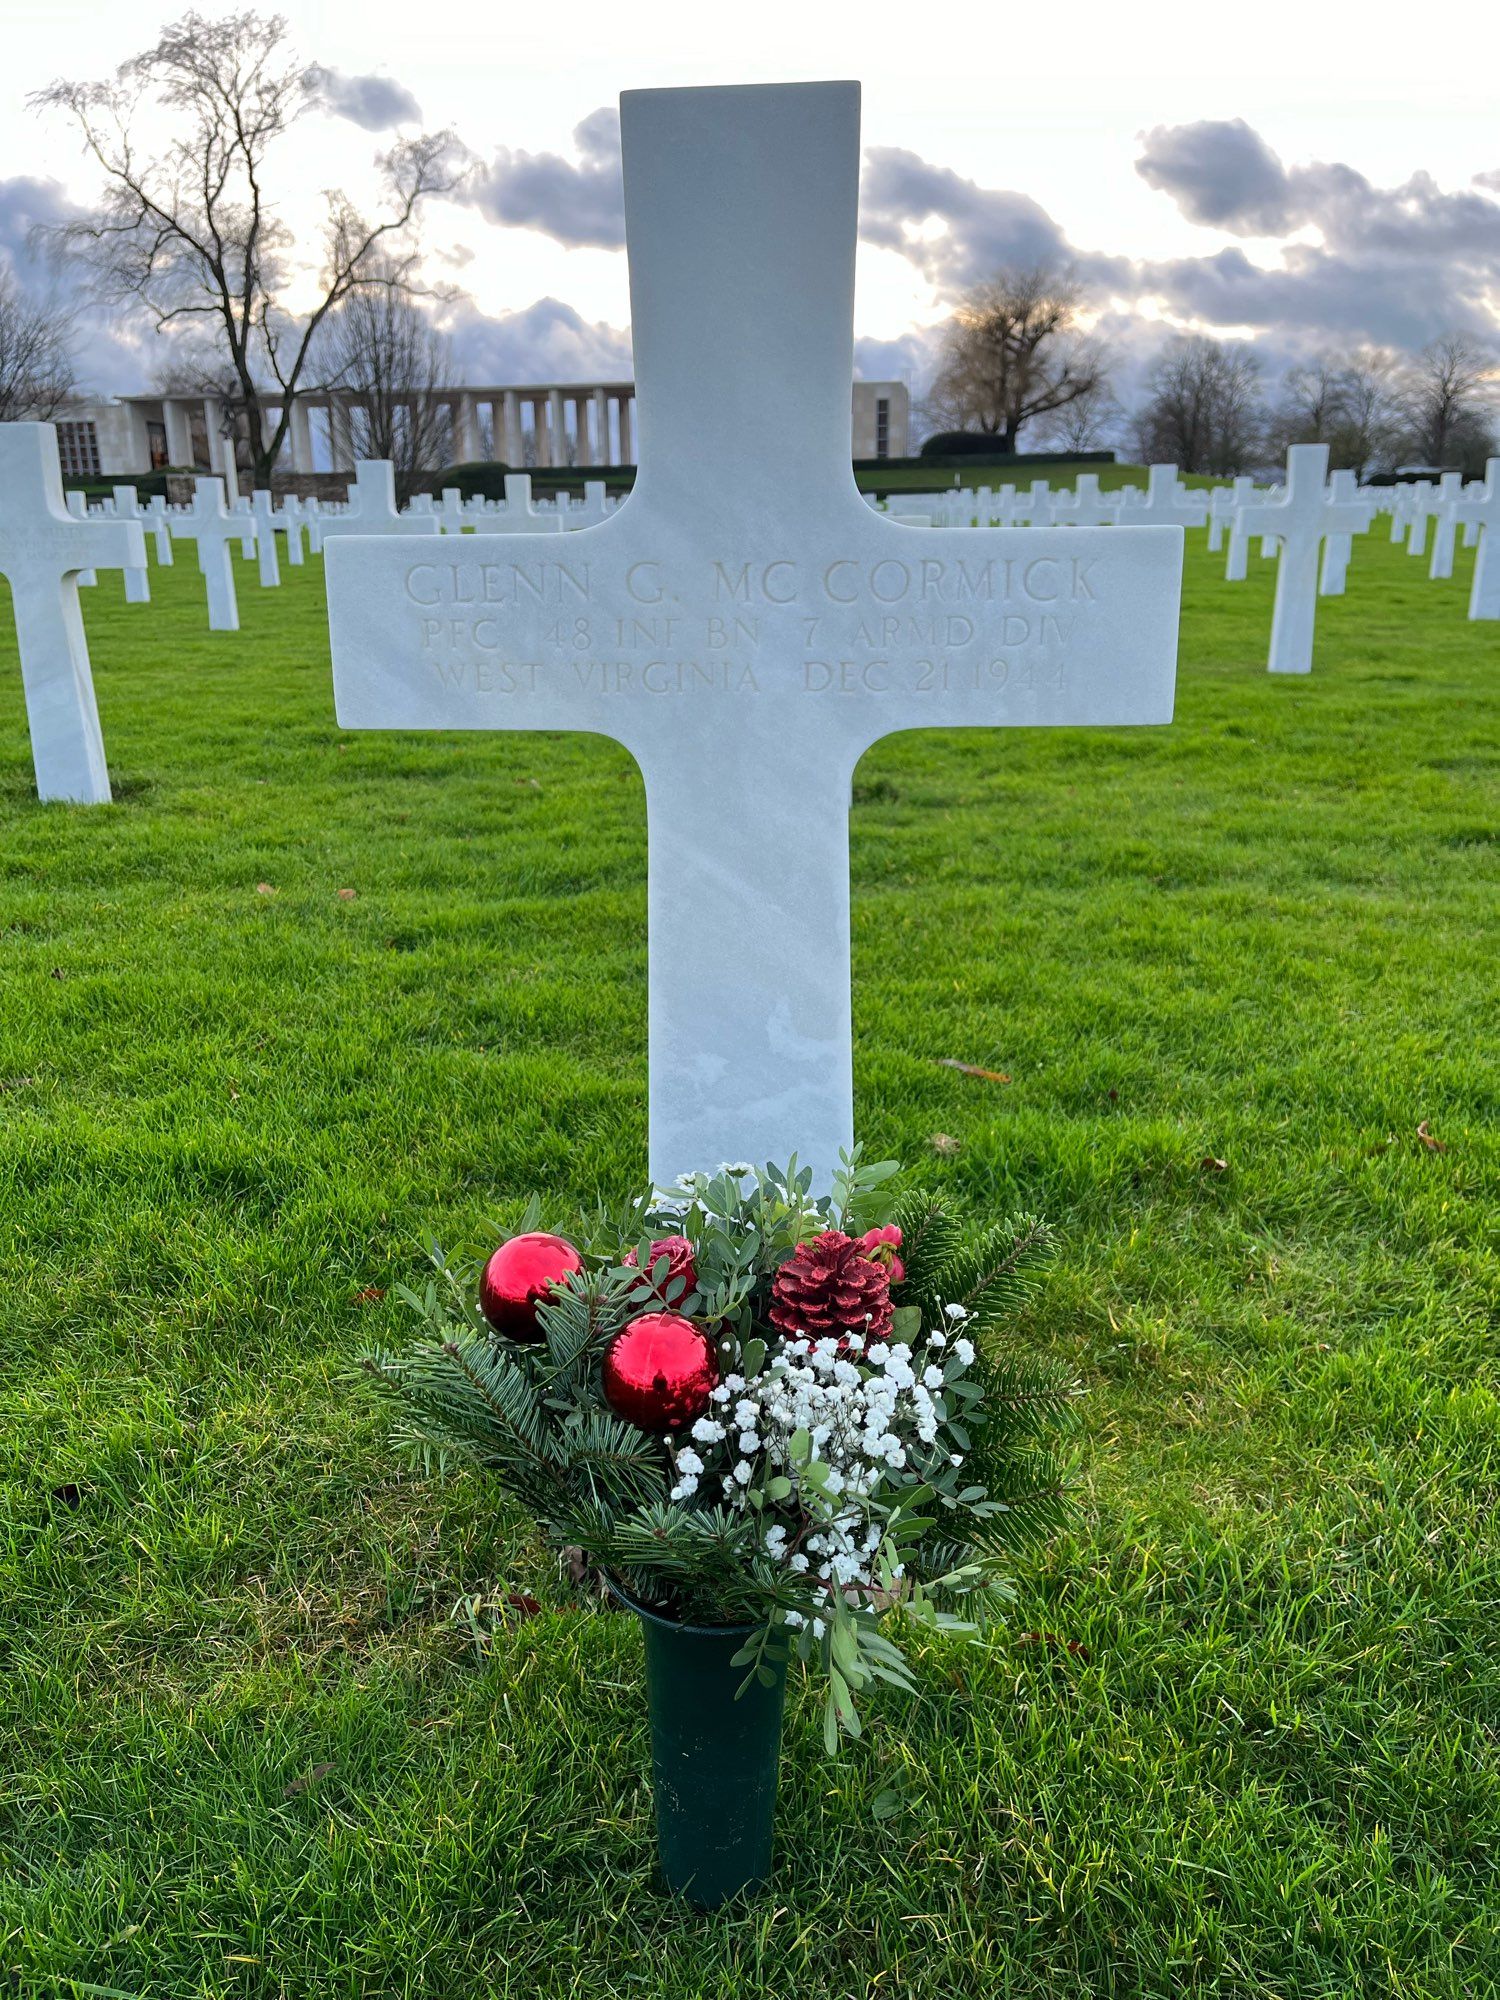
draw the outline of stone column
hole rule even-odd
[[[190,468],[193,462],[190,421],[182,400],[163,396],[162,406],[168,461],[173,468]]]
[[[593,465],[604,466],[610,464],[610,443],[607,399],[604,389],[595,389],[590,395],[591,413],[591,431],[592,455],[589,462]]]
[[[310,474],[315,470],[308,404],[300,394],[293,400],[289,431],[290,453],[290,471],[294,474]]]
[[[549,462],[555,466],[565,466],[568,461],[567,436],[565,402],[561,391],[555,389],[548,392],[546,400],[546,425],[550,455]]]
[[[353,429],[349,410],[341,397],[331,394],[328,401],[331,472],[351,476],[354,469]]]
[[[465,391],[451,398],[452,449],[454,461],[460,463],[476,461],[480,455],[477,439],[476,411],[473,397]]]
[[[625,391],[618,396],[619,414],[619,447],[621,464],[628,465],[633,463],[632,417],[633,391]]]
[[[496,454],[513,470],[523,469],[524,455],[518,396],[514,390],[505,390],[502,395],[500,405],[502,419],[499,433],[495,439]]]

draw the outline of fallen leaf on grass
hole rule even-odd
[[[1447,1151],[1447,1143],[1435,1137],[1429,1130],[1429,1120],[1423,1119],[1416,1129],[1416,1135],[1426,1149],[1432,1152],[1441,1153]]]
[[[519,1617],[526,1618],[540,1616],[544,1610],[541,1602],[534,1597],[520,1592],[506,1593],[505,1606]]]
[[[514,779],[514,784],[518,787],[527,787],[541,790],[540,782],[533,777]]]
[[[357,1304],[368,1304],[378,1302],[384,1299],[386,1295],[385,1289],[377,1286],[367,1286],[355,1294],[353,1302]]]
[[[1227,1160],[1215,1156],[1209,1155],[1204,1157],[1199,1161],[1200,1170],[1222,1173],[1227,1171]]]
[[[1012,1079],[1008,1073],[1001,1072],[953,1058],[938,1058],[938,1063],[942,1066],[948,1067],[968,1076],[1003,1084],[1009,1084]]]
[[[1018,1636],[1017,1645],[1021,1647],[1040,1646],[1050,1651],[1062,1651],[1085,1662],[1092,1659],[1091,1649],[1081,1642],[1066,1639],[1057,1633],[1049,1631],[1031,1631]]]
[[[272,884],[261,882],[256,885],[256,894],[262,896],[273,896],[278,892]]]
[[[940,1155],[947,1157],[955,1156],[960,1152],[962,1143],[959,1139],[951,1135],[939,1132],[931,1135],[930,1144],[933,1150]]]
[[[358,893],[352,886],[338,889],[337,894],[338,899],[347,901],[356,899]]]
[[[284,1798],[292,1798],[307,1790],[336,1768],[334,1762],[325,1762],[315,1766],[285,1787],[283,1793]]]

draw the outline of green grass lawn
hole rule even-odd
[[[8,618],[0,615],[0,1369],[0,1991],[40,1996],[613,2000],[613,1995],[917,2000],[982,1995],[1486,1996],[1500,1991],[1500,1436],[1496,928],[1500,859],[1500,627],[1466,624],[1467,575],[1437,586],[1378,530],[1355,549],[1347,598],[1321,606],[1317,672],[1301,681],[1263,672],[1274,565],[1234,588],[1190,537],[1177,724],[1166,731],[913,734],[883,743],[860,767],[853,835],[857,1104],[866,1142],[917,1161],[975,1217],[1025,1204],[1051,1217],[1063,1254],[1019,1336],[1068,1359],[1086,1386],[1076,1529],[1022,1569],[1015,1625],[988,1650],[916,1645],[923,1700],[881,1695],[844,1761],[824,1762],[808,1700],[791,1705],[775,1894],[729,1915],[686,1915],[656,1889],[637,1631],[626,1617],[579,1615],[482,1490],[398,1476],[370,1401],[341,1378],[360,1344],[403,1331],[385,1291],[421,1268],[420,1231],[475,1246],[539,1187],[559,1204],[630,1184],[645,1160],[643,790],[619,747],[582,736],[346,736],[335,729],[318,566],[264,595],[241,565],[242,633],[209,635],[191,548],[130,608],[114,575],[84,596],[117,806],[37,807]],[[510,1584],[557,1607],[477,1644],[452,1616],[459,1598]],[[1007,1072],[1005,1085],[960,1076],[945,1056]]]

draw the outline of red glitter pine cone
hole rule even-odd
[[[874,1341],[888,1339],[892,1329],[891,1274],[884,1264],[872,1261],[862,1244],[837,1231],[827,1231],[800,1246],[775,1274],[769,1316],[772,1324],[784,1337],[841,1338],[853,1332]]]

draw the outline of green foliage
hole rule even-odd
[[[756,1675],[793,1651],[826,1674],[825,1741],[860,1733],[856,1698],[877,1679],[910,1685],[904,1662],[879,1620],[899,1608],[917,1625],[979,1633],[987,1619],[957,1618],[952,1606],[1004,1601],[1010,1586],[997,1567],[1006,1548],[1061,1522],[1063,1475],[1050,1443],[1067,1412],[1071,1392],[1056,1370],[1003,1357],[1001,1316],[1021,1303],[1049,1257],[1050,1237],[1034,1220],[987,1230],[968,1246],[932,1197],[900,1199],[895,1162],[867,1162],[858,1148],[840,1162],[829,1196],[815,1197],[808,1169],[727,1167],[632,1197],[611,1222],[601,1209],[560,1231],[585,1246],[586,1268],[550,1293],[537,1312],[543,1340],[518,1342],[492,1332],[477,1309],[478,1269],[432,1252],[435,1274],[422,1291],[400,1289],[427,1334],[407,1351],[372,1350],[361,1367],[396,1412],[393,1442],[425,1472],[466,1464],[488,1476],[532,1518],[556,1554],[587,1565],[634,1598],[690,1623],[756,1624],[742,1661]],[[767,1314],[775,1272],[803,1243],[827,1229],[862,1232],[898,1211],[914,1221],[913,1295],[893,1336],[919,1372],[935,1360],[942,1379],[923,1433],[916,1410],[891,1424],[906,1453],[879,1471],[873,1491],[854,1485],[872,1463],[859,1441],[866,1419],[783,1434],[731,1417],[729,1406],[773,1383],[786,1346]],[[609,1409],[601,1379],[607,1347],[634,1315],[665,1306],[695,1319],[716,1346],[724,1384],[718,1452],[692,1432],[666,1442],[625,1424]],[[837,1550],[860,1551],[860,1575],[822,1581]],[[884,1349],[849,1352],[845,1372],[882,1373]],[[689,1245],[693,1266],[676,1274],[655,1230],[670,1226],[669,1244]],[[737,1468],[732,1438],[756,1429],[766,1433]],[[534,1197],[522,1220],[533,1228],[542,1215]]]

